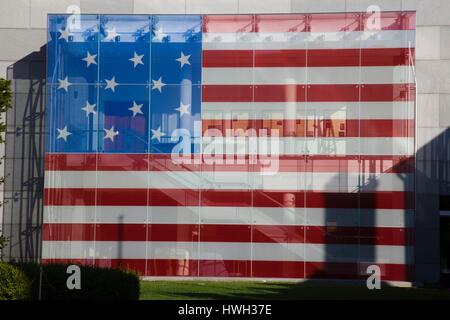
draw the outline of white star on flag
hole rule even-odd
[[[69,40],[70,33],[67,28],[67,27],[63,30],[64,29],[59,29],[60,35],[58,39],[64,39],[67,43]]]
[[[86,61],[87,65],[88,68],[91,64],[97,64],[96,60],[95,59],[97,55],[96,54],[92,55],[91,55],[89,51],[87,51],[87,56],[81,60],[83,60]]]
[[[110,89],[114,92],[115,92],[115,87],[119,85],[115,80],[115,76],[113,76],[111,80],[109,80],[105,79],[105,80],[107,84],[105,88],[105,90]]]
[[[104,128],[105,133],[106,133],[104,137],[104,139],[110,139],[113,143],[114,141],[114,137],[118,135],[119,133],[119,131],[114,131],[114,126],[113,126],[109,129]]]
[[[184,54],[182,51],[181,54],[180,58],[177,58],[176,61],[180,62],[180,68],[184,68],[182,67],[186,64],[190,65],[189,59],[191,55],[184,55]]]
[[[63,79],[58,79],[59,83],[58,89],[63,89],[67,92],[68,91],[68,87],[73,84],[68,81],[68,77],[67,76]]]
[[[157,130],[151,129],[151,130],[153,134],[151,138],[151,140],[156,139],[159,141],[157,142],[161,142],[161,137],[165,136],[166,134],[162,132],[161,131],[161,126],[160,128],[159,126]]]
[[[161,77],[157,80],[152,80],[153,84],[152,85],[152,90],[155,89],[159,90],[159,92],[162,92],[162,87],[166,85],[166,84],[162,82],[162,77]]]
[[[188,110],[190,106],[189,104],[184,105],[181,101],[180,103],[180,107],[175,109],[176,110],[180,112],[180,118],[185,114],[190,114],[190,111]]]
[[[67,127],[66,125],[63,129],[58,129],[57,127],[58,134],[57,139],[63,139],[66,143],[67,141],[67,137],[73,133],[68,132]]]
[[[92,104],[91,106],[87,100],[86,103],[85,107],[84,107],[80,109],[86,112],[86,116],[88,117],[90,113],[96,114],[96,111],[94,109],[96,106],[96,104]]]
[[[116,32],[116,27],[111,28],[113,29],[108,29],[106,30],[107,34],[106,38],[104,39],[107,40],[115,40],[116,37],[120,35]]]
[[[129,59],[130,62],[131,60],[134,64],[134,68],[136,68],[136,66],[140,64],[144,65],[143,61],[142,63],[142,57],[143,59],[144,55],[138,55],[135,51],[134,53],[134,57]]]
[[[163,33],[163,29],[162,28],[158,28],[158,29],[154,31],[155,34],[153,38],[153,41],[158,42],[162,42],[163,38],[167,36],[167,35]]]
[[[133,100],[133,106],[127,110],[131,110],[133,113],[133,117],[137,116],[135,115],[138,114],[144,114],[141,109],[143,105],[144,104],[136,104],[135,100],[134,102]]]

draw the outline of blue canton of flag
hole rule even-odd
[[[190,134],[192,152],[199,151],[198,139],[194,139],[194,121],[201,121],[201,94],[202,16],[160,16],[82,15],[79,27],[69,27],[67,15],[52,15],[49,19],[47,110],[47,152],[88,153],[170,153],[180,138],[171,136],[181,128]]]

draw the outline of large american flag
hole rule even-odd
[[[46,158],[42,260],[46,262],[70,262],[118,268],[131,268],[146,276],[259,277],[270,278],[365,278],[367,265],[378,264],[385,280],[412,280],[413,274],[415,81],[414,76],[415,18],[413,12],[259,15],[83,15],[75,21],[67,15],[49,15]],[[180,145],[190,152],[178,158]]]

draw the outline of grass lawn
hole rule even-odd
[[[192,299],[196,300],[209,299],[450,299],[450,289],[426,288],[402,288],[383,286],[381,290],[369,290],[365,287],[357,286],[316,283],[256,282],[230,281],[232,282],[216,281],[141,281],[141,300],[155,300]]]

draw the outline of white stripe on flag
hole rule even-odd
[[[328,208],[275,208],[256,207],[252,208],[240,207],[232,207],[170,206],[164,207],[150,206],[44,206],[44,223],[74,223],[83,224],[96,223],[115,224],[119,223],[132,224],[141,224],[145,223],[158,224],[221,224],[252,225],[323,226],[372,227],[406,228],[414,226],[414,210],[384,209],[350,209]]]
[[[272,33],[202,33],[202,40],[203,50],[266,50],[289,49],[326,49],[365,48],[392,48],[415,47],[415,30],[381,30],[383,31],[371,32],[354,31],[350,32],[314,32],[310,33],[306,32]]]
[[[245,67],[225,68],[202,68],[202,83],[206,85],[217,85],[221,84],[225,85],[264,84],[373,84],[410,83],[414,77],[412,68],[408,66],[377,66],[375,67],[263,67],[249,68]]]
[[[368,260],[375,263],[405,264],[411,261],[412,248],[407,246],[363,245],[313,244],[293,243],[253,243],[217,242],[161,242],[125,241],[121,242],[99,241],[94,242],[90,241],[43,241],[42,259],[80,259],[87,258],[110,259],[194,259],[217,260],[250,260],[273,261],[299,261],[322,262],[351,262]]]
[[[259,172],[233,172],[229,171],[197,172],[175,171],[153,171],[149,172],[143,171],[45,171],[45,188],[133,188],[140,189],[144,188],[167,189],[201,189],[218,190],[222,189],[233,190],[247,190],[251,189],[264,190],[318,190],[334,192],[354,192],[359,190],[368,191],[412,191],[413,175],[409,174],[384,173],[368,174],[366,180],[376,181],[376,183],[364,184],[361,180],[365,175],[358,172],[341,172],[337,173],[321,172],[278,172],[271,175],[263,175]]]
[[[260,146],[272,146],[279,149],[279,155],[297,155],[301,154],[318,155],[326,155],[330,156],[335,155],[413,155],[414,151],[414,138],[395,137],[393,138],[358,138],[360,137],[334,138],[325,137],[317,138],[297,138],[289,137],[267,138],[257,137],[254,144]],[[227,138],[215,137],[208,139],[203,138],[203,150],[208,145],[216,150],[218,154],[230,154],[224,145],[233,145],[236,147],[234,153],[241,154],[254,154],[258,153],[248,149],[249,143],[247,138]],[[226,150],[218,151],[222,148]]]
[[[202,119],[209,119],[279,119],[289,120],[294,119],[339,119],[352,120],[365,119],[369,120],[378,119],[414,119],[414,101],[406,101],[404,102],[202,102]]]

